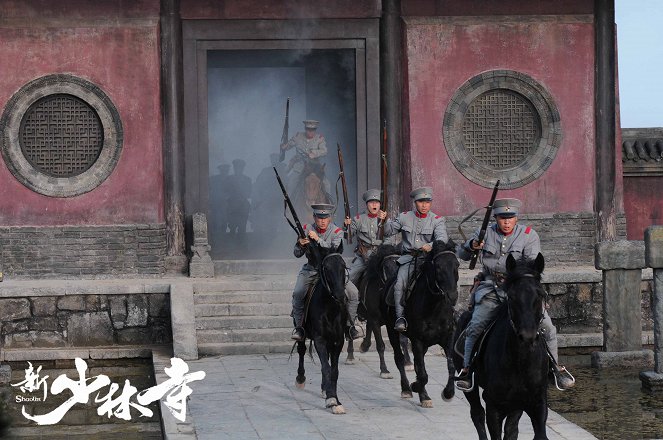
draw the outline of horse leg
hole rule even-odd
[[[449,338],[449,340],[446,347],[442,347],[445,353],[447,365],[448,377],[447,383],[440,396],[446,401],[450,400],[454,397],[455,393],[454,379],[455,371],[455,366],[453,358],[453,338]]]
[[[330,389],[331,369],[329,361],[329,354],[325,343],[320,337],[316,337],[314,341],[316,351],[318,355],[321,365],[321,393],[323,398],[327,398],[329,397],[328,393]]]
[[[428,376],[426,371],[424,358],[427,348],[423,342],[417,339],[412,339],[412,348],[414,359],[416,377],[416,381],[411,384],[411,389],[419,394],[420,401],[422,408],[433,408],[433,403],[428,394],[425,387],[428,381]]]
[[[501,414],[497,408],[493,405],[486,401],[486,422],[491,439],[492,440],[502,440],[502,427],[505,416]]]
[[[400,334],[400,342],[403,354],[404,354],[404,362],[406,371],[414,371],[414,365],[410,357],[408,346],[409,344],[409,339],[404,334]]]
[[[519,421],[522,415],[522,410],[517,410],[507,415],[506,420],[504,426],[504,440],[518,440],[519,431],[518,427]]]
[[[392,379],[393,375],[389,371],[387,368],[384,355],[385,348],[385,344],[381,334],[381,326],[376,324],[372,324],[372,331],[375,337],[376,349],[379,355],[380,361],[380,378],[385,379]]]
[[[346,412],[337,395],[337,385],[339,373],[339,366],[338,362],[342,348],[342,344],[338,349],[335,347],[329,350],[329,356],[331,363],[330,378],[329,389],[327,392],[326,406],[331,408],[333,414],[345,414]]]
[[[479,394],[479,387],[475,387],[471,392],[465,393],[465,395],[470,405],[470,409],[471,417],[479,438],[479,440],[488,440],[486,429],[486,414],[481,402]]]
[[[547,404],[544,399],[532,407],[527,409],[526,411],[529,416],[531,420],[535,436],[534,439],[537,440],[547,440],[548,438],[546,432],[546,422],[548,414],[548,409]]]
[[[373,320],[367,318],[366,325],[366,334],[360,346],[360,353],[366,353],[369,349],[371,345],[371,329],[374,329],[375,327]],[[376,341],[379,333],[375,333]],[[380,331],[380,326],[378,326],[378,332]],[[372,331],[375,332],[375,330]]]
[[[299,363],[297,372],[296,383],[296,387],[299,389],[304,389],[305,385],[306,378],[305,376],[304,359],[306,351],[306,345],[304,341],[299,341],[301,342],[297,342],[297,349],[299,356]]]
[[[353,342],[351,339],[348,340],[347,355],[345,362],[346,365],[353,365],[355,360],[354,355],[354,349]]]
[[[400,334],[387,325],[388,336],[394,352],[394,360],[399,371],[401,380],[401,398],[412,398],[412,391],[407,377],[405,372],[404,359],[400,343]]]

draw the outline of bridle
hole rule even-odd
[[[430,280],[428,276],[425,277],[427,286],[430,292],[434,294],[437,292],[441,292],[445,297],[448,297],[448,293],[443,290],[439,285],[437,277],[437,268],[435,264],[436,259],[442,255],[447,254],[452,254],[456,257],[456,252],[449,250],[444,250],[434,254],[431,258],[431,262],[433,266],[433,272],[434,284],[432,289],[430,284]]]
[[[328,258],[335,256],[340,257],[345,272],[344,283],[343,285],[345,286],[349,279],[349,270],[346,265],[345,261],[340,253],[334,252],[336,253],[331,253],[325,256],[320,264],[319,277],[320,281],[322,285],[330,296],[337,304],[342,305],[342,300],[340,300],[334,296],[328,282],[327,275],[325,271],[325,263]]]
[[[506,293],[506,302],[508,319],[511,327],[516,334],[519,332],[512,318],[512,314],[511,310],[509,296],[507,291]],[[516,279],[525,278],[532,278],[536,279],[538,277],[533,274],[527,273],[519,275]],[[538,291],[536,295],[540,297],[545,305],[546,297],[545,291],[542,296]],[[544,318],[542,314],[538,324],[540,325]],[[510,285],[514,282],[510,279],[509,283]]]

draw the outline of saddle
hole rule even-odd
[[[415,273],[410,277],[402,296],[401,301],[401,305],[405,306],[406,303],[413,290],[416,283],[423,273],[421,265],[415,269]],[[386,303],[391,307],[395,306],[393,285],[395,284],[397,278],[393,278],[395,279],[390,280],[386,287],[387,288]]]
[[[498,317],[493,319],[480,336],[472,349],[472,353],[470,359],[470,367],[476,357],[481,351],[484,345],[484,341],[493,328],[498,318]],[[462,358],[464,354],[466,335],[467,325],[469,325],[469,320],[468,322],[459,336],[454,345],[454,351]]]

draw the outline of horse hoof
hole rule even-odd
[[[405,364],[405,371],[414,371],[414,364],[410,362]]]
[[[421,407],[424,408],[433,408],[433,401],[431,400],[424,400],[422,401],[421,402]]]
[[[452,400],[455,394],[455,392],[454,388],[452,388],[449,390],[448,391],[446,387],[442,392],[441,395],[442,399],[447,402]]]
[[[346,412],[343,406],[344,405],[336,405],[331,408],[333,414],[346,414]]]
[[[355,363],[355,362],[354,358],[347,358],[345,361],[345,365],[354,365]]]
[[[413,396],[412,392],[401,391],[401,398],[404,399],[409,399],[413,397]]]
[[[339,405],[338,401],[336,398],[332,397],[325,400],[326,407],[329,408],[334,407]]]
[[[393,375],[391,373],[387,372],[381,372],[380,374],[380,378],[383,379],[393,379]]]
[[[369,352],[368,351],[371,345],[366,345],[362,344],[360,346],[360,352],[363,353]]]

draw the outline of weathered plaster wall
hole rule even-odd
[[[119,112],[124,131],[123,151],[116,168],[107,180],[89,193],[69,198],[52,198],[31,191],[16,180],[4,163],[0,163],[0,226],[109,225],[131,223],[158,223],[163,221],[162,128],[161,124],[159,38],[158,30],[159,0],[115,1],[74,0],[64,3],[41,0],[4,1],[0,3],[0,57],[3,61],[0,79],[0,110],[25,83],[42,76],[57,73],[76,75],[97,85],[110,97]]]
[[[585,17],[535,17],[525,20],[498,19],[473,17],[452,18],[444,17],[406,18],[406,38],[407,102],[409,117],[406,144],[411,160],[411,186],[432,185],[435,193],[435,212],[445,215],[460,215],[486,203],[491,190],[472,183],[459,173],[450,161],[443,142],[442,127],[445,112],[453,94],[465,81],[482,72],[497,69],[507,69],[525,73],[544,86],[552,96],[560,112],[563,137],[560,148],[553,163],[539,179],[518,189],[500,192],[500,197],[516,197],[523,200],[526,213],[577,212],[593,212],[594,188],[594,24]]]

